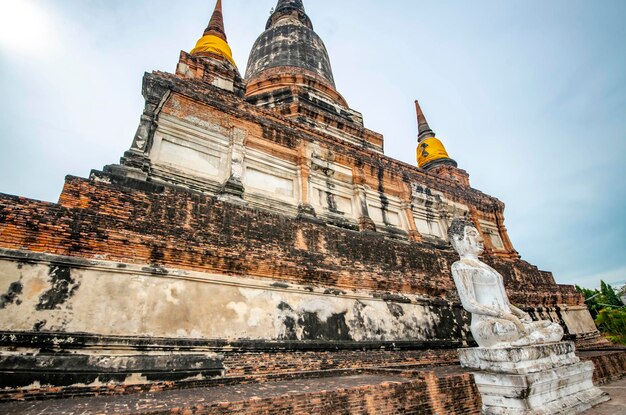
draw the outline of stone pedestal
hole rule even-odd
[[[466,368],[477,370],[474,374],[475,381],[481,394],[483,405],[483,415],[550,415],[555,414],[570,415],[580,413],[602,402],[609,400],[609,396],[593,385],[592,379],[594,367],[592,362],[582,362],[575,354],[575,346],[572,341],[524,347],[459,349],[460,364]]]

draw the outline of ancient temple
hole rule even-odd
[[[487,249],[483,259],[503,275],[510,300],[535,318],[555,321],[596,366],[597,380],[607,380],[626,372],[625,353],[596,352],[610,345],[599,336],[580,294],[571,286],[557,285],[552,275],[522,260],[511,243],[504,222],[504,203],[471,187],[469,177],[444,149],[445,137],[436,137],[417,101],[417,166],[384,156],[384,136],[366,128],[361,114],[352,108],[336,88],[330,58],[301,0],[279,0],[251,51],[244,78],[233,60],[219,0],[208,26],[190,53],[182,52],[174,74],[154,71],[143,76],[145,106],[135,138],[118,164],[108,165],[84,178],[68,176],[57,204],[0,194],[0,399],[12,408],[19,404],[12,401],[211,388],[201,404],[188,397],[185,404],[202,406],[204,413],[327,413],[329,407],[348,413],[480,413],[480,399],[471,376],[458,365],[457,349],[475,344],[449,270],[456,257],[447,239],[447,229],[454,217],[466,217],[481,231]],[[285,386],[285,393],[245,392],[259,384]],[[246,398],[228,398],[219,392],[235,388]]]

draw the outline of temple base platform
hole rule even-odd
[[[476,348],[459,350],[460,363],[465,368],[475,370],[474,379],[481,396],[483,407],[482,411],[484,415],[537,415],[576,414],[581,413],[609,399],[608,395],[595,386],[593,382],[594,364],[589,361],[581,362],[575,351],[574,342],[561,342],[552,344],[521,347],[499,348]]]

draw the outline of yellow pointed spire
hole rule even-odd
[[[435,134],[430,127],[420,106],[418,100],[415,101],[418,124],[418,145],[416,153],[417,157],[418,167],[427,170],[437,165],[446,164],[456,167],[456,162],[450,158],[442,142],[436,138]]]
[[[224,28],[222,8],[222,0],[218,0],[208,26],[205,30],[203,36],[199,39],[191,53],[192,55],[203,56],[217,55],[225,58],[236,67],[236,64],[233,58],[231,49],[227,42],[227,38]]]

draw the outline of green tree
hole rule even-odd
[[[607,284],[603,281],[601,281],[601,291],[600,289],[602,295],[601,302],[603,306],[618,307],[624,307],[624,304],[615,291],[611,286],[612,285]]]
[[[617,343],[626,344],[626,308],[620,297],[611,286],[603,281],[601,281],[601,288],[592,290],[576,286],[577,291],[581,292],[585,298],[585,302],[598,329],[604,335],[610,340]]]
[[[614,309],[610,307],[606,307],[600,311],[595,321],[598,328],[609,340],[626,345],[626,310],[623,308]]]
[[[601,294],[599,290],[595,289],[594,290],[581,287],[576,284],[576,290],[584,295],[585,299],[585,303],[588,308],[592,318],[595,320],[599,312],[603,308],[599,304],[599,298]]]

